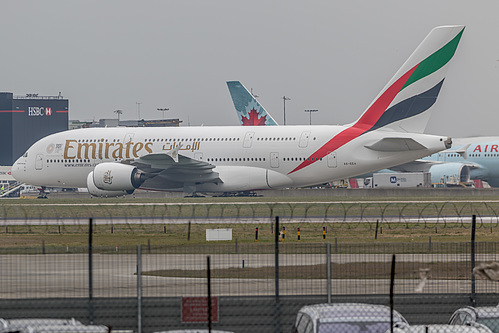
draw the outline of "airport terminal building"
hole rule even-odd
[[[5,166],[10,166],[34,143],[38,140],[48,135],[68,129],[68,121],[69,101],[60,95],[56,96],[40,96],[37,94],[27,94],[24,96],[15,96],[9,92],[0,92],[0,137],[0,165]]]

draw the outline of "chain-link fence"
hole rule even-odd
[[[47,251],[43,254],[41,248],[0,249],[1,261],[1,286],[0,295],[2,299],[87,297],[90,291],[95,297],[128,297],[137,295],[137,283],[138,265],[142,266],[142,295],[146,297],[165,297],[206,296],[206,257],[211,256],[212,291],[218,296],[272,296],[275,292],[276,264],[273,244],[240,244],[237,248],[232,244],[222,245],[205,245],[174,247],[140,246],[140,256],[136,247],[94,247],[90,258],[87,248],[72,248],[66,252]],[[470,243],[434,243],[431,250],[427,244],[412,243],[376,244],[342,244],[336,248],[333,244],[280,244],[278,268],[280,295],[292,296],[315,295],[368,295],[389,293],[392,253],[397,253],[395,293],[402,294],[472,293],[472,270],[470,252]],[[476,243],[476,265],[499,262],[499,242]],[[499,293],[499,283],[490,280],[478,279],[474,282],[476,293]]]
[[[300,308],[312,304],[365,303],[389,306],[392,299],[395,308],[411,324],[446,324],[455,310],[468,305],[489,306],[485,319],[493,321],[499,293],[498,242],[376,243],[351,244],[337,243],[287,243],[277,236],[275,243],[249,243],[226,242],[222,244],[170,246],[145,245],[137,246],[93,246],[89,233],[89,247],[0,247],[0,316],[4,318],[74,318],[84,324],[100,324],[123,330],[154,332],[175,329],[207,328],[208,309],[210,309],[213,328],[238,332],[261,330],[267,332],[289,332],[294,328],[298,333],[319,332],[383,332],[390,328],[390,320],[387,327],[386,308],[367,310],[361,306],[358,315],[355,304],[341,310],[324,305],[325,312],[317,308]],[[381,324],[352,323],[363,316],[381,318]],[[339,325],[320,325],[323,315]],[[472,321],[463,314],[455,322],[468,323]],[[397,330],[407,330],[401,319]],[[392,271],[395,279],[391,290]],[[396,259],[393,271],[393,253]],[[300,322],[305,317],[309,322]]]

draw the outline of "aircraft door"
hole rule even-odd
[[[271,152],[270,155],[270,164],[272,168],[278,168],[279,166],[279,153],[277,152]]]
[[[337,159],[336,152],[329,152],[327,156],[327,164],[329,168],[336,168],[337,166]]]
[[[243,148],[250,148],[252,144],[252,141],[254,137],[254,132],[247,132],[244,139],[243,144]]]
[[[199,152],[196,152],[194,155],[194,159],[197,160],[202,161],[203,159],[203,153]]]
[[[306,148],[308,145],[308,143],[310,135],[310,131],[305,131],[301,134],[299,144],[300,149],[301,148]]]
[[[42,170],[43,166],[43,154],[38,154],[36,155],[35,164],[35,169],[38,170]]]

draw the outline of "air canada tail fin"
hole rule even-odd
[[[465,27],[461,25],[443,26],[434,28],[417,48],[361,116],[352,126],[363,131],[371,131],[381,128],[385,128],[404,132],[423,133],[430,117],[433,105],[437,98],[445,77],[448,65],[455,52]]]
[[[228,81],[227,84],[229,90],[241,125],[246,126],[273,125],[278,125],[275,121],[265,109],[245,87],[238,81]]]

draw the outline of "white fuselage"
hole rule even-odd
[[[453,148],[432,155],[424,158],[422,160],[446,163],[457,163],[471,166],[470,175],[470,179],[481,179],[487,181],[492,187],[499,187],[499,137],[475,137],[473,138],[462,138],[454,140]],[[466,155],[456,153],[456,151],[467,145],[470,145],[466,150]]]
[[[244,172],[254,170],[265,170],[268,178],[270,174],[279,175],[279,180],[272,185],[272,181],[268,181],[268,188],[307,186],[350,177],[414,160],[445,149],[445,137],[429,135],[378,130],[347,138],[342,145],[320,158],[311,157],[336,135],[348,128],[344,126],[288,126],[270,127],[266,126],[244,127],[239,126],[213,127],[128,128],[96,128],[72,130],[50,135],[36,142],[13,166],[12,173],[17,180],[33,185],[55,187],[86,187],[87,175],[99,164],[105,162],[119,162],[136,159],[145,155],[170,152],[180,144],[179,154],[192,159],[206,162],[216,167],[212,171],[235,170],[240,173],[240,177],[245,177]],[[382,151],[366,148],[383,138],[412,138],[428,149],[396,151]],[[224,180],[222,171],[219,176],[224,184],[214,185],[210,183],[198,184],[197,191],[226,191],[251,190],[251,184],[231,186],[229,180]],[[161,190],[180,190],[160,187],[152,189]]]

